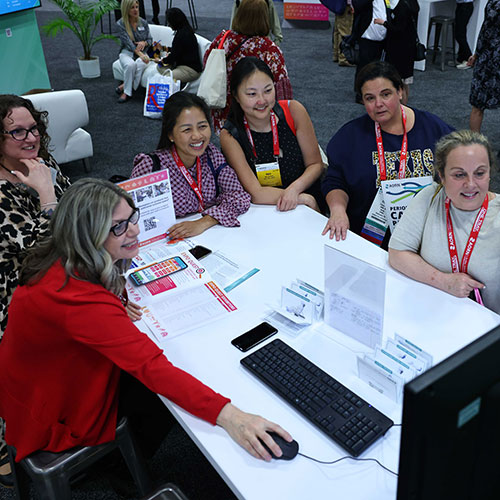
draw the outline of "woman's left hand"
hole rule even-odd
[[[125,308],[130,319],[135,322],[141,319],[143,313],[142,312],[142,307],[135,303],[129,300]]]
[[[319,207],[314,196],[311,195],[307,193],[301,193],[299,196],[299,203],[309,207],[318,212],[320,212]]]
[[[374,24],[383,25],[385,21],[383,19],[379,18],[375,18],[374,20]]]
[[[218,221],[210,216],[206,215],[194,221],[185,221],[178,223],[174,225],[167,231],[167,235],[169,239],[173,240],[177,239],[186,238],[198,235],[202,233],[207,229],[212,226],[218,224]]]
[[[276,205],[279,211],[287,211],[295,209],[299,202],[299,197],[300,193],[297,192],[290,186],[284,190],[278,201]]]
[[[146,64],[147,64],[150,62],[150,58],[147,55],[143,54],[140,57],[140,59]]]

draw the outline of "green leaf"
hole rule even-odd
[[[102,16],[120,7],[116,0],[50,0],[66,15],[67,19],[59,18],[53,20],[42,27],[43,32],[48,36],[55,36],[65,29],[71,30],[80,41],[82,45],[84,55],[84,59],[91,59],[91,48],[99,41],[106,39],[118,40],[115,36],[102,34],[96,35],[96,30]]]

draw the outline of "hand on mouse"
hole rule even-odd
[[[260,441],[262,440],[277,457],[281,456],[282,452],[280,448],[266,431],[273,431],[280,435],[288,442],[292,441],[291,435],[277,424],[269,421],[257,415],[253,415],[242,411],[230,403],[228,403],[222,409],[217,419],[217,424],[224,428],[232,438],[252,455],[256,458],[270,461],[272,457],[266,450]]]

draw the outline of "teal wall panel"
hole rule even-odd
[[[7,93],[22,94],[34,88],[51,88],[34,9],[7,15],[0,16],[0,93]],[[11,37],[7,36],[10,29]]]

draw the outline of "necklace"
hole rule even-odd
[[[10,174],[12,175],[11,171],[5,167],[1,162],[0,165],[0,166]]]

